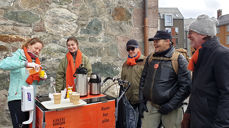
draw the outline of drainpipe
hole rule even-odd
[[[149,49],[148,46],[149,48],[148,43],[148,32],[149,28],[148,21],[148,0],[144,0],[144,55],[147,56],[148,56],[149,52]]]

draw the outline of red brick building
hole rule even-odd
[[[222,14],[222,10],[218,10],[217,12],[217,16],[219,24],[218,23],[217,30],[217,36],[221,44],[222,44],[227,47],[229,47],[229,14],[223,15]]]

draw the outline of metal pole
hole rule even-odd
[[[149,52],[149,49],[148,46],[149,48],[148,43],[148,33],[149,29],[148,22],[148,0],[144,0],[144,55],[147,56],[148,56]]]

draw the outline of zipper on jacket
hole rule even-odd
[[[154,81],[157,70],[159,67],[160,62],[157,62],[159,63],[155,63],[158,64],[158,68],[154,68],[153,77],[151,86],[150,90],[150,94],[151,102],[153,100],[152,97],[152,90],[154,85]],[[154,65],[155,65],[155,64],[154,64]]]

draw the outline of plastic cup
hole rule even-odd
[[[61,93],[55,93],[53,94],[54,100],[54,104],[60,104],[61,100]]]
[[[65,90],[61,90],[61,99],[65,99],[66,93],[66,91]]]
[[[72,92],[73,87],[69,86],[67,89],[67,98],[69,98],[69,93]]]
[[[40,78],[44,78],[45,72],[44,70],[41,70],[39,74]]]
[[[73,92],[71,96],[72,98],[72,103],[75,105],[79,104],[80,97],[80,93],[76,92],[74,92],[74,94]]]

